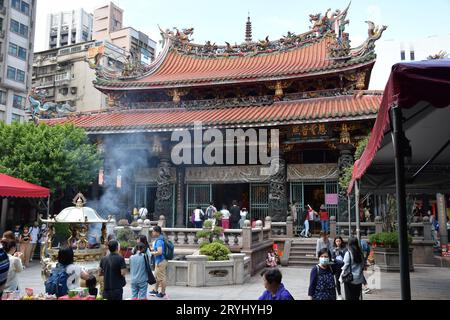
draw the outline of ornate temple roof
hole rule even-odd
[[[382,94],[368,91],[366,94],[333,96],[300,100],[275,102],[271,105],[218,108],[199,110],[187,110],[182,108],[174,109],[151,109],[110,112],[48,120],[44,121],[50,125],[70,123],[83,128],[92,133],[99,133],[160,132],[191,128],[195,121],[200,121],[204,127],[211,127],[224,128],[228,127],[269,126],[296,124],[315,122],[327,122],[347,120],[370,119],[375,118],[381,102]]]
[[[268,37],[264,40],[232,45],[228,43],[220,46],[208,41],[203,45],[192,43],[193,28],[161,31],[164,46],[161,53],[153,63],[143,69],[130,63],[120,76],[98,70],[95,86],[101,90],[108,91],[112,90],[155,89],[263,81],[272,81],[295,78],[300,78],[339,72],[371,65],[375,62],[374,43],[380,38],[386,27],[379,28],[369,21],[369,36],[361,46],[351,49],[348,35],[345,30],[348,8],[343,11],[337,10],[333,13],[330,9],[324,14],[310,15],[311,30],[299,35],[289,32],[284,38],[271,42]]]

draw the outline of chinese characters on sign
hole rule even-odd
[[[326,124],[311,124],[307,125],[303,125],[295,126],[292,129],[291,136],[294,137],[300,138],[321,137],[327,137],[329,132],[329,129]]]

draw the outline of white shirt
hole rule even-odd
[[[80,280],[81,276],[82,268],[81,266],[74,264],[72,264],[66,267],[66,271],[69,276],[67,280],[67,286],[69,290],[76,289],[80,287]]]
[[[148,211],[146,208],[141,208],[139,211],[139,216],[143,219],[145,219],[147,217]]]
[[[194,221],[198,222],[201,221],[202,221],[201,216],[204,215],[203,211],[200,209],[195,209],[194,212]]]
[[[246,211],[241,211],[240,213],[241,219],[245,219],[247,216],[248,212]]]
[[[39,232],[40,231],[39,227],[34,227],[34,226],[30,228],[31,240],[30,244],[36,244],[38,242],[38,238]]]
[[[309,211],[309,220],[312,221],[310,220],[315,220],[315,214],[314,210],[310,210],[312,211]]]
[[[7,291],[15,291],[19,286],[18,278],[17,277],[17,273],[19,273],[23,271],[23,266],[20,258],[8,254],[9,259],[10,263],[10,267],[8,272],[7,281],[4,290]]]
[[[229,219],[230,215],[231,215],[229,211],[227,209],[223,209],[220,211],[222,215],[222,219]]]

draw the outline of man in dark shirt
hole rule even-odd
[[[103,298],[107,300],[122,300],[123,296],[123,288],[126,284],[125,276],[127,269],[126,265],[125,260],[122,256],[118,254],[119,246],[117,240],[113,240],[108,243],[110,254],[102,259],[100,263],[100,267],[101,273],[104,277],[104,287]]]
[[[237,206],[237,201],[233,201],[233,205],[230,210],[231,217],[230,218],[231,225],[231,229],[239,229],[240,211],[241,211],[238,205]]]

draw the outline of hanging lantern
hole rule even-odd
[[[116,185],[118,189],[119,187],[119,190],[122,186],[122,182],[121,169],[118,169],[117,174],[117,180]]]
[[[104,170],[102,167],[99,171],[99,173],[98,182],[99,186],[103,186],[104,182]]]

